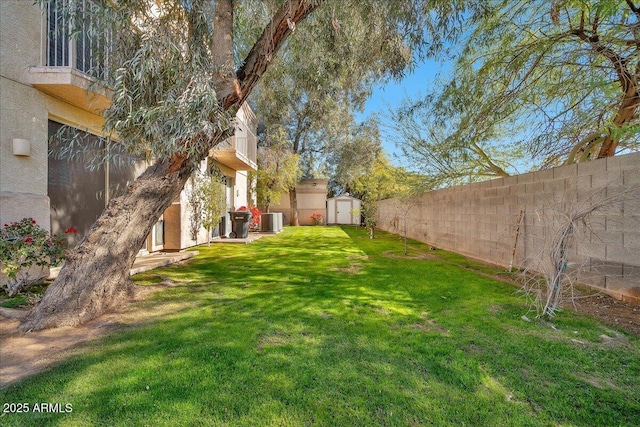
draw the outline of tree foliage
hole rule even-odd
[[[219,102],[216,87],[218,81],[211,76],[224,72],[214,53],[213,25],[214,3],[198,0],[188,2],[164,1],[153,4],[143,0],[127,0],[114,7],[105,4],[104,16],[110,19],[110,32],[115,36],[109,56],[111,67],[108,84],[113,88],[112,104],[105,112],[105,133],[117,136],[117,142],[129,152],[153,159],[170,157],[178,152],[188,157],[199,156],[220,140],[220,135],[226,135],[231,125],[231,115]]]
[[[362,202],[361,207],[361,214],[363,215],[365,225],[369,231],[371,238],[374,238],[374,232],[377,225],[377,217],[379,202],[381,200],[396,197],[409,197],[413,194],[426,189],[423,184],[422,176],[409,172],[402,168],[391,165],[389,161],[382,152],[379,152],[371,166],[367,169],[362,171],[360,175],[353,181],[351,188],[354,196],[360,198]]]
[[[628,0],[579,0],[529,1],[493,1],[491,12],[483,14],[482,19],[473,17],[452,74],[441,91],[430,93],[421,100],[408,105],[393,116],[399,129],[407,129],[401,136],[408,141],[407,154],[416,151],[412,158],[427,170],[454,180],[469,177],[503,176],[517,170],[513,164],[524,160],[536,167],[583,161],[639,148],[639,120],[638,65],[640,61],[639,8]]]
[[[382,153],[382,148],[377,121],[371,119],[357,125],[352,123],[351,128],[345,131],[341,138],[336,140],[327,156],[327,169],[331,178],[329,192],[333,196],[352,191],[357,181],[371,169],[378,158]]]
[[[460,107],[457,114],[452,112],[446,114],[447,118],[439,116],[441,106],[436,105],[433,97],[427,97],[417,104],[406,100],[402,106],[389,114],[385,128],[390,137],[394,139],[403,157],[412,169],[420,171],[429,182],[429,187],[435,188],[466,183],[472,181],[507,176],[517,171],[517,167],[512,164],[523,156],[523,148],[515,141],[506,142],[501,139],[515,133],[493,127],[489,129],[469,125],[469,115],[475,114],[473,96],[480,98],[478,94],[473,94],[468,90],[461,90],[456,101]]]
[[[452,40],[461,30],[463,2],[418,1],[410,2],[393,0],[381,1],[363,1],[349,0],[341,2],[327,2],[288,43],[287,49],[274,63],[264,79],[257,96],[258,110],[264,119],[266,126],[281,126],[287,131],[293,153],[299,155],[303,178],[331,176],[333,183],[348,180],[349,168],[359,161],[369,165],[379,147],[374,147],[368,152],[363,140],[356,140],[371,124],[357,126],[352,113],[362,109],[374,83],[378,83],[403,76],[405,71],[411,68],[417,58],[432,55],[441,49],[445,40]],[[344,150],[349,148],[362,149],[349,159]],[[290,193],[291,204],[295,212],[296,200],[295,188]],[[336,164],[335,159],[343,160],[341,164]]]
[[[226,199],[225,188],[222,174],[215,170],[210,173],[195,172],[191,179],[191,184],[187,193],[187,199],[190,207],[189,224],[189,228],[191,239],[195,241],[202,227],[207,230],[209,240],[211,236],[211,230],[219,224],[222,215],[226,212]]]
[[[266,143],[258,148],[258,170],[251,175],[256,178],[256,189],[258,206],[262,206],[267,213],[271,205],[275,202],[286,192],[295,187],[299,180],[301,173],[298,163],[299,155],[293,153],[291,149],[291,144],[287,137],[286,132],[282,127],[271,127],[266,137]]]

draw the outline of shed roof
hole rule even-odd
[[[328,198],[327,200],[335,200],[339,199],[346,200],[344,199],[357,200],[361,200],[357,198],[350,195],[348,194],[350,193],[346,193],[332,198]]]

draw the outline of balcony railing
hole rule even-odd
[[[256,162],[257,151],[257,147],[256,140],[250,137],[244,136],[234,136],[231,138],[235,144],[235,148],[237,152],[251,162],[254,163]]]
[[[74,68],[92,77],[100,79],[107,79],[109,48],[111,44],[111,36],[99,11],[99,4],[93,0],[50,0],[46,3],[44,16],[46,41],[43,51],[45,51],[44,60],[42,65],[50,67],[69,67]]]
[[[253,171],[257,170],[257,139],[256,135],[257,123],[257,118],[247,103],[243,103],[234,120],[235,132],[234,136],[224,141],[213,149],[210,154],[221,163],[238,171]]]
[[[109,106],[112,98],[108,84],[95,85],[96,80],[106,81],[108,77],[109,48],[112,40],[104,21],[104,15],[100,12],[98,0],[49,0],[44,3],[42,30],[42,53],[40,66],[30,67],[30,83],[39,90],[89,112],[100,114]]]
[[[215,158],[222,163],[236,170],[257,170],[257,141],[254,135],[250,134],[244,135],[233,136],[224,141],[214,148],[212,153]]]

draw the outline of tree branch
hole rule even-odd
[[[238,86],[236,77],[233,53],[233,0],[217,0],[216,3],[214,16],[213,37],[212,57],[215,65],[215,73],[213,77],[217,98],[221,100],[233,95],[238,96]]]
[[[296,25],[302,21],[324,2],[322,0],[286,0],[274,15],[247,56],[243,64],[237,72],[239,89],[237,93],[226,96],[221,103],[226,110],[235,104],[239,105],[244,102],[269,66],[275,55],[295,29]]]
[[[626,2],[627,4],[634,14],[640,18],[640,8],[639,8],[636,6],[634,4],[631,0],[626,0]]]
[[[496,176],[501,177],[507,177],[511,175],[506,172],[503,168],[497,165],[483,149],[474,142],[472,142],[470,147],[472,151],[473,151],[479,156],[481,160],[484,160],[484,166],[488,168],[489,171]]]
[[[594,51],[602,55],[609,60],[612,64],[616,73],[618,80],[622,86],[624,92],[628,93],[634,81],[634,78],[632,74],[627,68],[627,60],[608,47],[602,44],[596,34],[590,37],[586,33],[583,28],[571,31],[568,33],[576,36],[590,45]]]
[[[236,73],[234,69],[233,52],[234,48],[233,29],[233,0],[216,0],[214,19],[212,56],[216,68],[215,73],[212,77],[218,100],[225,110],[229,110],[235,106],[240,106],[244,102],[268,67],[272,59],[291,33],[295,30],[296,24],[302,21],[321,4],[324,0],[286,0],[274,15],[249,53],[243,65]],[[178,170],[187,157],[184,153],[175,153],[170,159],[167,173],[172,173]]]
[[[609,47],[602,44],[599,39],[597,33],[589,37],[585,32],[583,27],[582,29],[570,31],[569,33],[576,36],[590,45],[593,50],[602,55],[611,62],[615,71],[624,95],[613,122],[614,124],[619,126],[629,122],[633,117],[640,103],[640,96],[638,92],[638,84],[636,76],[629,68],[628,60],[615,52]],[[618,141],[609,134],[604,140],[598,154],[598,158],[614,156]]]

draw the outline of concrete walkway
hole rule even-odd
[[[246,244],[250,243],[263,237],[266,235],[271,235],[274,233],[266,233],[250,232],[247,238],[217,238],[211,241],[211,244],[222,244],[227,243]]]
[[[135,260],[130,273],[132,275],[151,270],[156,268],[165,266],[189,259],[199,254],[199,251],[190,251],[188,252],[155,252],[147,255],[139,256]]]
[[[160,267],[165,266],[189,259],[199,254],[198,250],[188,252],[156,252],[145,255],[138,256],[135,260],[129,275],[133,275]],[[48,279],[54,279],[57,277],[61,267],[51,267]]]

